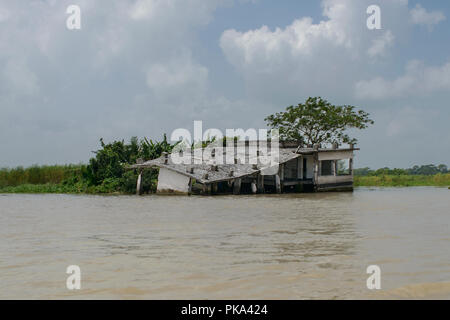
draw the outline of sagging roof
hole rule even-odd
[[[246,163],[242,164],[174,164],[169,154],[167,158],[167,164],[165,154],[159,158],[130,166],[131,169],[137,169],[157,167],[161,168],[165,168],[170,170],[195,179],[198,182],[205,184],[226,181],[251,175],[266,169],[267,171],[267,166],[265,167],[258,165]],[[283,164],[302,155],[296,152],[296,148],[288,148],[279,150],[278,164]],[[271,154],[270,150],[267,155],[270,159]],[[246,159],[250,159],[247,152]]]

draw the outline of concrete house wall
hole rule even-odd
[[[320,175],[320,170],[319,168],[319,172],[317,184],[319,190],[326,190],[326,189],[339,187],[344,188],[352,188],[353,182],[353,176],[351,170],[351,164],[350,167],[350,174],[346,175],[337,175],[334,167],[332,171],[333,174],[324,176]],[[323,152],[318,154],[318,158],[320,162],[322,161],[331,160],[333,161],[349,159],[353,159],[353,151],[345,151]],[[318,167],[320,168],[321,162]]]
[[[189,184],[190,178],[181,174],[175,172],[164,168],[160,168],[159,171],[157,190],[157,193],[188,193],[189,189]]]

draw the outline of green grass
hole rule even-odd
[[[12,186],[19,186],[28,184],[33,185],[59,184],[68,179],[74,176],[80,176],[83,165],[66,165],[38,166],[36,165],[28,168],[19,167],[11,169],[4,168],[0,170],[0,188]]]
[[[7,194],[19,193],[38,194],[127,194],[124,192],[117,191],[117,189],[108,185],[103,184],[98,186],[88,186],[78,183],[74,185],[64,184],[52,184],[26,184],[15,186],[7,186],[0,189],[0,193]]]
[[[450,174],[438,174],[434,175],[392,175],[370,176],[354,176],[354,187],[363,186],[370,186],[393,187],[423,186],[437,186],[446,187],[450,186]]]
[[[37,193],[84,193],[86,189],[79,189],[74,186],[68,186],[60,184],[52,184],[26,184],[15,186],[7,186],[0,189],[0,193],[32,193],[30,194]]]

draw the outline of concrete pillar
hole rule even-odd
[[[189,183],[188,195],[191,195],[192,193],[193,179],[194,178],[190,178]]]
[[[255,181],[252,181],[251,186],[252,193],[255,194],[257,193],[257,186]]]
[[[238,195],[236,194],[240,194],[241,188],[241,179],[239,178],[237,179],[235,179],[233,189],[233,194]]]
[[[277,175],[275,175],[275,183],[276,191],[279,195],[280,194],[282,190],[281,191],[281,186],[280,177],[277,173]]]
[[[211,184],[203,184],[203,194],[210,194],[211,192]]]
[[[168,164],[168,152],[162,152],[162,154],[164,157],[164,164]]]
[[[316,153],[314,156],[314,182],[316,185],[318,181],[319,169],[319,163],[318,156]]]
[[[280,187],[281,191],[283,188],[285,176],[285,164],[281,164],[279,168]]]
[[[264,176],[260,175],[258,175],[258,178],[257,183],[258,183],[257,188],[259,192],[260,193],[264,193]]]
[[[317,190],[318,186],[319,168],[320,170],[319,166],[318,153],[314,154],[314,172],[313,179],[314,189]]]
[[[298,157],[297,160],[297,179],[303,179],[303,157]]]
[[[142,193],[142,171],[140,171],[138,176],[136,189],[136,193],[137,195],[141,195]]]

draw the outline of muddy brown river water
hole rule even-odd
[[[450,299],[450,190],[444,188],[420,187],[416,188],[360,188],[351,193],[340,193],[202,197],[166,196],[4,195],[0,195],[0,299],[240,299],[296,299],[427,298]],[[66,267],[77,264],[81,270],[81,290],[66,289]],[[379,265],[381,272],[381,290],[369,290],[366,285],[368,265]]]

